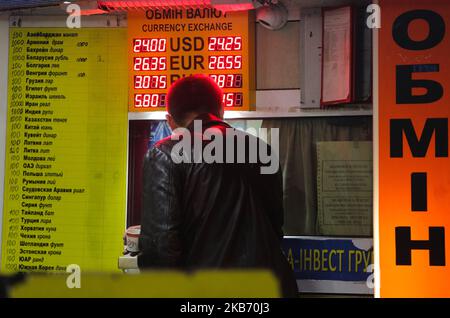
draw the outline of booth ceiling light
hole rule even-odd
[[[61,9],[67,12],[67,8],[68,9],[70,5],[75,4],[79,6],[80,8],[80,14],[83,15],[92,15],[109,13],[106,11],[101,9],[98,4],[97,1],[87,0],[79,0],[77,1],[63,1],[60,5]]]
[[[99,7],[110,11],[117,10],[122,10],[143,9],[155,7],[167,8],[174,7],[188,8],[189,7],[212,7],[224,11],[241,11],[255,9],[269,0],[133,0],[99,0],[98,3]]]
[[[270,30],[278,30],[284,27],[288,20],[288,11],[286,7],[280,2],[276,3],[271,3],[263,6],[256,11],[256,21],[260,23],[264,27]]]

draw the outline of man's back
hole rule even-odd
[[[237,133],[233,156],[234,160],[238,158],[243,149],[238,149],[239,141],[246,140],[244,163],[208,163],[207,158],[197,159],[195,155],[208,153],[205,150],[212,142],[202,140],[200,149],[192,149],[188,162],[174,163],[174,154],[185,158],[187,153],[180,153],[176,141],[169,138],[162,141],[149,151],[144,168],[144,192],[142,230],[140,244],[143,255],[139,258],[140,267],[175,267],[185,269],[218,268],[266,268],[272,270],[282,282],[284,296],[296,296],[296,284],[288,264],[281,251],[282,227],[283,223],[282,184],[281,171],[274,174],[261,174],[261,161],[250,163],[249,145],[259,140],[255,137],[242,133]],[[202,120],[203,130],[212,128],[224,138],[223,156],[224,162],[231,149],[227,149],[225,140],[231,134],[236,134],[232,128],[214,116],[204,115],[196,119]],[[193,134],[193,125],[189,129],[192,137],[203,139],[203,134]],[[218,155],[220,149],[215,149],[213,155]],[[191,140],[189,144],[193,145],[196,141]]]

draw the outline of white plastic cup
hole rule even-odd
[[[140,225],[132,226],[126,230],[126,249],[130,252],[139,252],[139,239],[141,228],[142,227]]]

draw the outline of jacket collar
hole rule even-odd
[[[188,130],[193,131],[194,129],[194,121],[197,120],[201,120],[203,129],[206,129],[210,127],[220,125],[218,126],[232,127],[223,121],[223,120],[216,116],[212,114],[208,113],[203,113],[194,118],[191,122],[187,127]]]

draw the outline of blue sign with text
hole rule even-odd
[[[372,239],[353,239],[300,237],[286,237],[283,241],[283,249],[288,260],[294,271],[297,280],[324,280],[356,282],[367,281],[368,277],[372,274],[372,270],[368,270],[369,265],[373,264],[373,243]]]

